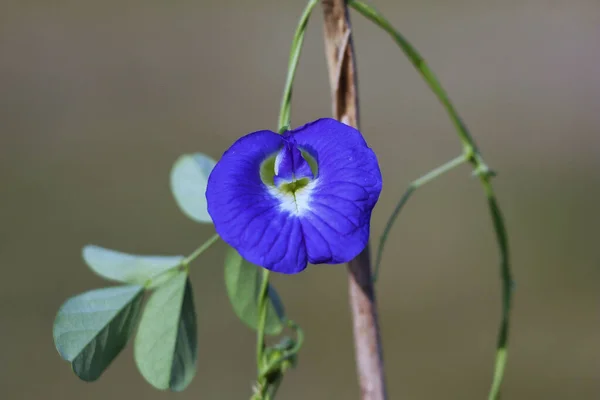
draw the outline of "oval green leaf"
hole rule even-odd
[[[197,337],[196,316],[191,285],[186,272],[182,271],[157,288],[150,297],[143,312],[137,335],[134,344],[134,355],[139,371],[150,384],[159,389],[164,390],[181,391],[185,389],[194,377],[196,370],[197,348]]]
[[[183,213],[193,220],[202,223],[211,223],[212,220],[207,210],[207,202],[205,194],[206,191],[208,178],[216,163],[213,159],[201,153],[182,155],[175,163],[171,171],[171,189],[177,203]]]
[[[57,314],[53,328],[53,335],[56,348],[63,359],[71,362],[73,370],[78,377],[85,381],[93,381],[99,378],[104,371],[125,346],[134,329],[138,319],[144,291],[143,286],[133,285],[99,289],[87,292],[71,298],[62,305]]]
[[[107,279],[125,283],[143,285],[149,280],[155,278],[169,270],[178,267],[185,258],[182,256],[145,256],[129,254],[100,247],[93,245],[88,245],[83,248],[82,253],[84,259],[88,266],[97,274]]]
[[[255,330],[257,329],[259,313],[258,310],[258,299],[262,276],[260,267],[243,259],[235,249],[229,248],[226,253],[225,264],[225,280],[228,296],[236,314],[246,325]],[[267,314],[265,329],[265,333],[269,335],[276,335],[280,333],[284,326],[285,312],[279,296],[273,287],[269,285],[268,291]]]

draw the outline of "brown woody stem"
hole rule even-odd
[[[381,342],[378,322],[376,301],[371,269],[370,250],[368,245],[355,259],[348,263],[349,279],[349,300],[352,314],[357,368],[362,400],[386,400],[386,394]],[[359,128],[359,122],[357,77],[350,21],[345,0],[321,0],[325,22],[324,30],[325,46],[332,96],[332,105],[334,117],[344,123]]]

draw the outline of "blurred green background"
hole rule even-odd
[[[172,164],[181,153],[203,151],[216,158],[239,136],[254,130],[275,128],[291,38],[304,1],[66,1],[4,0],[0,5],[0,263],[3,272],[0,281],[0,397],[7,399],[96,399],[137,397],[147,399],[248,399],[254,377],[254,336],[232,313],[223,285],[223,244],[217,245],[192,266],[200,339],[197,377],[184,394],[155,392],[138,374],[129,348],[94,385],[79,381],[53,347],[51,326],[57,309],[68,296],[106,284],[83,265],[79,249],[89,243],[133,253],[187,254],[212,234],[212,227],[194,224],[180,213],[169,191],[168,176]],[[600,283],[597,198],[600,193],[600,81],[597,77],[600,60],[600,3],[596,0],[412,1],[371,1],[418,47],[440,78],[474,134],[488,163],[500,173],[494,183],[507,220],[517,285],[504,399],[600,399]],[[393,231],[385,257],[378,293],[390,399],[484,399],[490,383],[500,306],[498,254],[482,190],[466,165],[418,191],[408,204]],[[461,146],[442,108],[388,36],[352,13],[360,81],[362,129],[380,159],[385,185],[372,222],[373,238],[377,240],[392,209],[410,181],[460,153]],[[283,399],[358,399],[344,266],[320,266],[296,276],[277,276],[274,280],[291,316],[308,332],[298,368],[287,375],[279,395]],[[322,19],[319,8],[310,26],[294,92],[293,126],[331,113],[322,37]]]

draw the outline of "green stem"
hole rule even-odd
[[[294,347],[290,350],[290,353],[294,354],[298,353],[304,342],[304,332],[298,324],[297,324],[292,320],[288,320],[287,323],[288,323],[288,327],[292,329],[294,332],[296,336],[296,343]]]
[[[509,328],[513,283],[510,267],[509,258],[508,239],[503,217],[491,185],[489,175],[481,176],[481,181],[484,188],[493,222],[497,240],[500,248],[501,262],[502,296],[502,317],[497,340],[495,364],[492,384],[488,396],[488,400],[497,400],[500,396],[500,392],[507,360],[507,352]]]
[[[502,317],[498,334],[493,380],[488,396],[488,400],[495,400],[499,398],[506,362],[512,290],[512,280],[509,256],[508,240],[504,220],[496,199],[490,180],[493,174],[483,160],[474,140],[440,83],[419,53],[390,22],[370,6],[358,0],[348,0],[349,5],[388,33],[403,51],[444,107],[450,118],[464,147],[464,151],[473,167],[481,182],[487,199],[500,254],[500,267],[502,287]]]
[[[281,108],[279,112],[279,119],[277,125],[277,131],[281,134],[289,129],[292,104],[292,91],[304,40],[304,36],[309,19],[313,9],[317,4],[319,0],[310,0],[301,15],[292,42],[286,80],[281,101]],[[259,316],[256,337],[256,364],[259,376],[258,383],[260,392],[253,394],[252,399],[256,399],[265,400],[274,398],[283,377],[279,377],[273,384],[269,384],[261,374],[265,366],[265,326],[267,319],[267,299],[269,288],[269,270],[263,268],[263,273],[261,285],[258,294],[258,308]]]
[[[373,22],[389,34],[402,50],[418,71],[448,112],[451,120],[455,127],[463,144],[471,150],[477,151],[474,140],[459,116],[442,86],[423,58],[415,48],[408,42],[400,32],[395,29],[391,23],[372,7],[358,0],[349,0],[348,4],[360,13],[365,17]]]
[[[199,256],[206,250],[210,247],[219,239],[219,234],[215,234],[210,238],[187,257],[183,260],[182,264],[187,265],[197,258]]]
[[[270,386],[266,398],[265,396],[265,400],[269,400],[274,399],[283,379],[283,374],[281,374]]]
[[[295,322],[291,320],[287,320],[287,324],[289,328],[293,330],[296,336],[296,339],[293,347],[286,350],[280,358],[275,360],[270,360],[268,364],[263,365],[261,373],[259,375],[259,380],[263,378],[268,374],[272,373],[276,370],[283,372],[282,366],[285,362],[295,358],[302,346],[304,341],[304,333],[300,326],[298,326]]]
[[[258,378],[259,391],[253,395],[252,399],[263,400],[267,400],[269,386],[267,381],[261,374],[262,369],[263,371],[265,360],[265,334],[264,332],[266,323],[267,309],[267,300],[269,284],[269,277],[270,271],[263,268],[261,285],[258,294],[258,304],[259,316],[257,328],[256,359]]]
[[[262,274],[262,280],[259,292],[258,302],[259,316],[257,330],[257,340],[256,353],[257,369],[259,374],[263,367],[264,357],[264,348],[265,350],[264,339],[265,336],[264,331],[266,323],[267,311],[267,300],[269,284],[268,285],[270,271],[266,269],[263,269]]]
[[[291,113],[291,104],[293,84],[304,40],[305,33],[308,22],[313,9],[319,0],[310,0],[307,4],[299,20],[292,43],[289,60],[287,75],[283,93],[278,121],[278,131],[280,134],[289,129]],[[264,332],[267,314],[267,300],[269,284],[269,271],[263,268],[263,275],[258,299],[259,305],[259,317],[257,331],[256,362],[259,376],[264,366],[263,364],[265,360],[264,353],[265,348],[264,337]],[[281,381],[282,377],[277,380],[277,387],[271,388],[269,393],[269,386],[263,377],[259,377],[258,383],[260,386],[260,393],[257,393],[252,397],[263,400],[274,398],[275,393]]]
[[[373,281],[377,281],[384,248],[389,234],[393,225],[402,209],[415,190],[438,177],[469,160],[465,154],[455,158],[411,182],[397,204],[385,227],[379,243],[376,259],[373,272]]]
[[[280,130],[284,127],[289,126],[290,122],[291,108],[291,101],[293,84],[300,56],[306,29],[312,10],[318,2],[318,0],[310,0],[304,10],[301,16],[296,30],[294,36],[291,47],[287,75],[282,98],[278,124],[278,130]]]

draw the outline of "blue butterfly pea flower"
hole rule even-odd
[[[344,263],[353,259],[366,247],[369,237],[371,212],[379,197],[382,187],[382,178],[376,156],[368,146],[358,130],[330,118],[323,118],[281,135],[267,130],[253,132],[239,139],[226,151],[209,176],[206,193],[208,208],[218,234],[247,260],[270,270],[287,274],[298,273],[305,269],[308,263],[317,264],[324,263],[331,264]]]

